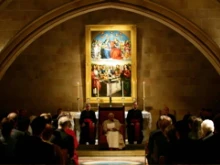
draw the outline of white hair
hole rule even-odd
[[[67,122],[71,122],[69,118],[70,117],[64,116],[63,116],[59,118],[58,123],[58,129],[61,129],[63,124]]]
[[[205,135],[209,132],[214,132],[214,124],[212,120],[207,119],[205,120],[201,123],[201,128],[202,130],[204,135]]]
[[[18,114],[14,112],[12,112],[8,114],[7,118],[11,120],[16,120],[18,116]]]
[[[13,112],[12,112],[8,114],[7,118],[11,119],[15,119],[18,115],[17,113]]]

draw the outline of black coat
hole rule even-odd
[[[73,157],[74,149],[74,140],[72,136],[68,134],[62,129],[56,129],[58,130],[54,131],[54,133],[50,141],[55,144],[59,146],[60,146],[61,149],[67,149],[68,151],[69,157],[71,158]]]
[[[81,113],[79,123],[80,121],[80,126],[81,126],[83,122],[84,124],[84,119],[87,119],[88,118],[92,120],[94,124],[95,123],[96,125],[97,119],[95,113],[93,110],[83,110]]]
[[[135,119],[139,120],[140,124],[140,128],[142,131],[143,127],[143,118],[142,111],[138,109],[134,110],[136,109],[131,109],[130,111],[129,109],[126,120],[128,127],[131,123],[131,120],[134,119]]]

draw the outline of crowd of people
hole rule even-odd
[[[86,104],[85,108],[81,113],[79,121],[80,127],[80,136],[79,143],[74,130],[74,122],[69,113],[64,112],[61,108],[57,110],[57,114],[53,116],[48,113],[44,113],[38,116],[28,116],[27,111],[22,109],[18,111],[9,113],[5,115],[1,116],[0,133],[0,164],[48,164],[75,165],[79,165],[77,150],[79,144],[87,145],[95,145],[97,125],[97,119],[95,113],[91,108],[91,104]],[[220,114],[213,116],[210,109],[202,109],[200,115],[196,116],[189,114],[185,115],[182,120],[177,121],[174,115],[169,113],[169,108],[165,107],[161,113],[157,122],[157,129],[151,132],[149,138],[147,145],[147,159],[149,164],[220,164],[220,159],[217,150],[220,146],[219,138],[220,136]],[[138,107],[137,101],[133,103],[133,108],[129,110],[126,119],[126,124],[118,120],[114,113],[110,112],[102,124],[102,128],[105,135],[110,150],[118,150],[125,148],[124,134],[120,131],[122,125],[126,125],[128,144],[143,144],[143,119],[142,112]]]
[[[177,121],[175,120],[167,114],[162,114],[159,118],[157,125],[157,129],[151,132],[147,146],[148,151],[147,158],[149,164],[220,164],[220,160],[219,153],[217,152],[220,146],[220,114],[213,116],[210,109],[202,109],[200,115],[196,116],[197,115],[186,114],[182,120]]]
[[[62,108],[58,110],[59,114],[52,117],[49,113],[44,113],[38,116],[34,116],[28,117],[25,110],[21,110],[14,112],[8,114],[1,117],[0,144],[0,164],[17,164],[21,165],[26,164],[49,164],[72,165],[78,165],[78,156],[76,150],[78,146],[78,142],[74,131],[72,128],[72,121],[68,114],[62,112]]]

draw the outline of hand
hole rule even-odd
[[[82,123],[82,127],[85,127],[85,123]]]

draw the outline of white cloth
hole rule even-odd
[[[119,132],[117,131],[108,131],[106,135],[108,144],[109,146],[109,148],[119,148]]]
[[[107,127],[108,129],[112,129],[115,128],[115,123],[107,123]]]

